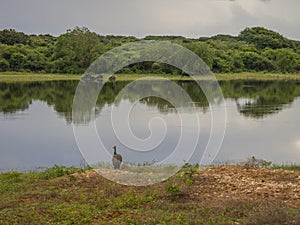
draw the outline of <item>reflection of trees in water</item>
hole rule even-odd
[[[300,96],[300,85],[292,81],[246,81],[236,81],[234,82],[221,82],[221,85],[223,92],[225,98],[232,98],[236,101],[237,107],[240,113],[247,117],[258,118],[262,118],[267,116],[271,114],[277,113],[283,109],[287,107],[293,102],[296,97]],[[239,101],[241,98],[246,99],[243,103]]]
[[[70,81],[51,81],[47,82],[32,82],[4,83],[0,83],[0,112],[7,113],[13,113],[21,110],[26,110],[32,102],[34,100],[40,100],[45,102],[49,105],[53,106],[55,111],[61,113],[69,122],[71,117],[72,112],[72,108],[71,108],[74,95],[76,88],[78,82]]]
[[[290,81],[270,81],[266,82],[256,81],[224,81],[220,83],[225,98],[231,98],[236,101],[238,109],[244,116],[257,118],[261,118],[274,113],[278,112],[292,103],[296,96],[300,96],[300,85]],[[50,82],[14,83],[0,83],[0,111],[4,113],[13,113],[17,111],[27,109],[33,100],[41,100],[54,107],[55,111],[66,118],[67,122],[72,122],[72,107],[74,95],[79,81],[48,81]],[[101,93],[98,97],[96,104],[96,116],[100,113],[105,104],[116,104],[115,99],[118,94],[129,82],[117,82],[115,83],[106,83],[102,89]],[[192,82],[183,81],[179,81],[178,84],[188,93],[192,100],[191,106],[195,105],[200,108],[204,112],[208,110],[208,101],[198,85]],[[149,97],[139,100],[144,104],[158,108],[161,112],[166,113],[174,111],[174,107],[170,103],[163,99],[158,97]],[[88,105],[82,102],[82,121],[76,122],[87,122],[92,112],[88,109]],[[212,93],[214,87],[208,85],[206,91]],[[132,102],[135,96],[122,96]],[[186,107],[186,102],[181,102],[182,106],[188,111],[190,107]],[[169,90],[167,82],[165,88],[163,91]],[[171,93],[171,96],[175,98],[177,93]],[[214,99],[217,105],[221,99]],[[93,88],[97,91],[97,87],[88,86],[87,88]],[[85,94],[91,94],[88,90]],[[89,99],[89,96],[85,96],[85,99]],[[240,99],[246,100],[241,103]],[[142,92],[143,87],[140,87]]]
[[[80,82],[77,89],[76,94],[78,97],[76,99],[77,104],[75,105],[71,105],[74,107],[73,122],[77,124],[83,123],[84,124],[88,123],[88,122],[92,121],[95,116],[95,113],[98,113],[98,111],[95,112],[95,104],[97,99],[99,87],[100,83],[94,82]]]

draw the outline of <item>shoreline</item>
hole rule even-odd
[[[79,81],[82,75],[66,74],[41,74],[14,72],[2,72],[0,75],[0,82],[10,83],[17,82],[25,82],[60,81],[58,80],[65,81],[70,80]],[[300,74],[294,74],[258,73],[254,73],[248,72],[246,73],[224,74],[215,74],[218,81],[244,80],[245,81],[300,81]],[[188,81],[194,79],[187,76],[176,75],[162,74],[115,74],[117,81],[131,81],[139,79],[145,77],[150,76],[158,79],[163,78],[169,79],[175,81]],[[214,80],[211,76],[200,76],[198,80]]]
[[[300,201],[299,172],[288,171],[279,169],[275,170],[259,167],[245,168],[242,164],[210,167],[198,170],[191,168],[181,172],[162,182],[147,186],[128,186],[119,184],[106,179],[101,176],[94,170],[79,170],[75,168],[61,167],[57,166],[42,172],[17,173],[12,171],[0,175],[0,196],[2,200],[0,204],[0,224],[125,224],[124,221],[133,224],[209,224],[231,224],[299,224],[300,218]],[[112,169],[110,175],[114,175],[117,171]]]
[[[59,167],[67,169],[67,170],[82,171],[98,169],[108,169],[108,167],[107,166],[103,167],[99,167],[95,166],[89,167],[91,166],[80,167],[72,165],[72,166],[57,165],[55,164],[55,165],[50,167],[44,166],[38,167],[35,169],[21,170],[23,169],[6,169],[0,170],[0,175],[3,174],[7,173],[14,172],[22,174],[31,173],[41,173],[46,170],[51,170],[55,168],[59,168]],[[271,163],[271,165],[263,165],[253,166],[253,168],[264,168],[270,170],[283,170],[296,172],[300,172],[300,164],[296,163],[284,164],[286,163],[279,164],[275,164]],[[209,168],[214,168],[230,166],[243,166],[247,165],[247,164],[246,160],[245,162],[228,164],[227,163],[215,165],[205,165],[207,166],[200,165],[198,166],[202,169]]]

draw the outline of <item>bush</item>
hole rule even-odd
[[[198,164],[194,165],[188,164],[190,163],[185,163],[180,170],[172,179],[174,179],[172,184],[169,185],[165,187],[166,192],[170,194],[173,197],[181,195],[185,195],[185,191],[187,190],[187,186],[192,185],[195,181],[195,177],[194,177],[197,172],[199,168],[199,166]]]
[[[60,177],[65,175],[69,175],[78,172],[82,172],[85,170],[81,168],[77,168],[73,166],[72,167],[60,166],[56,165],[53,167],[49,168],[44,171],[40,173],[39,174],[40,178],[43,179],[50,179]]]
[[[171,185],[166,186],[165,190],[170,194],[173,196],[175,196],[181,193],[181,191],[179,186],[180,185],[176,183]]]
[[[9,70],[10,65],[8,61],[4,59],[0,59],[0,71],[5,71]]]

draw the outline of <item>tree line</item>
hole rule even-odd
[[[300,72],[300,41],[291,40],[274,31],[259,27],[245,28],[238,36],[224,35],[220,34],[212,37],[188,38],[180,36],[149,36],[139,39],[132,36],[117,36],[109,35],[103,36],[91,31],[87,28],[74,27],[76,28],[69,30],[57,37],[47,34],[36,35],[32,34],[29,35],[12,29],[0,30],[0,71],[9,71],[51,73],[78,74],[82,74],[88,68],[91,63],[104,53],[115,47],[131,42],[141,40],[159,40],[170,41],[188,48],[203,59],[213,72],[222,73],[253,72],[267,72],[290,73]],[[143,62],[134,64],[122,69],[119,73],[156,73],[179,74],[183,72],[169,65],[153,62]]]

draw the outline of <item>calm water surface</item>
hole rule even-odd
[[[54,164],[70,166],[70,165],[81,166],[85,164],[85,160],[77,146],[73,132],[72,119],[72,108],[73,98],[78,82],[68,81],[53,82],[18,83],[12,84],[0,83],[0,171],[15,169],[20,170],[30,170],[53,166]],[[277,163],[300,163],[300,97],[300,84],[292,82],[249,82],[235,81],[220,83],[226,101],[227,119],[227,128],[223,143],[214,163],[225,162],[238,162],[253,156]],[[117,82],[113,84],[106,84],[97,102],[96,113],[96,129],[105,147],[109,149],[114,145],[118,146],[125,161],[137,163],[153,162],[162,160],[170,154],[178,142],[182,125],[192,134],[196,132],[197,126],[193,126],[193,122],[186,124],[180,124],[180,119],[174,108],[167,102],[158,98],[147,98],[135,103],[126,98],[114,103],[114,99],[127,82]],[[144,139],[151,135],[151,130],[160,130],[162,124],[158,121],[153,122],[150,130],[148,125],[152,118],[159,117],[164,120],[167,130],[162,142],[146,154],[136,151],[125,146],[117,138],[110,122],[110,110],[112,106],[119,112],[127,108],[132,108],[129,118],[132,132],[139,138]],[[194,163],[200,159],[209,136],[211,123],[210,109],[204,95],[196,84],[189,82],[179,82],[178,84],[188,92],[197,108],[197,112],[190,107],[184,107],[184,116],[192,119],[195,113],[199,114],[201,131],[197,148],[192,158]],[[96,159],[92,163],[101,161],[110,162],[110,155],[108,154]],[[76,125],[83,126],[86,122],[86,118],[81,121],[76,121]],[[123,138],[129,138],[131,134],[123,132]],[[162,138],[154,135],[154,143]],[[182,150],[182,160],[185,159],[185,150]],[[186,149],[192,148],[187,141]],[[216,102],[214,107],[222,107]]]

